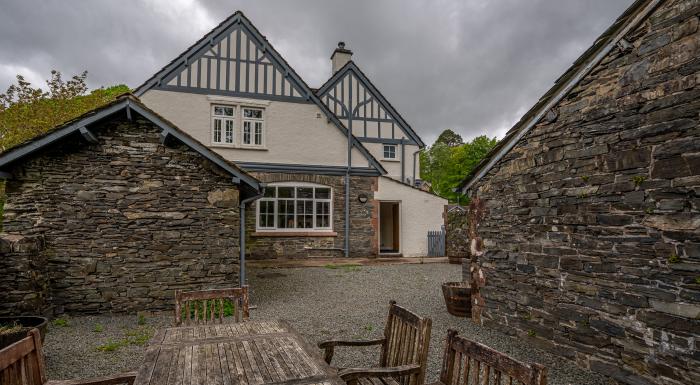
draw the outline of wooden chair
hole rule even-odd
[[[515,384],[522,385],[547,385],[547,369],[539,364],[529,364],[523,363],[486,346],[458,336],[456,331],[448,330],[442,367],[439,381],[430,385],[511,385]]]
[[[0,351],[0,384],[5,385],[120,385],[132,385],[136,376],[136,372],[125,373],[117,376],[96,378],[84,380],[47,381],[40,335],[38,329],[32,329],[25,338],[1,350]]]
[[[246,321],[249,319],[248,286],[245,285],[239,288],[218,289],[199,291],[186,292],[176,291],[175,296],[176,305],[175,308],[175,325],[179,326],[183,324],[189,325],[194,324],[223,323],[225,319],[229,319],[225,314],[225,308],[229,300],[232,307],[230,320],[236,322]]]
[[[421,317],[397,305],[395,301],[391,301],[383,338],[364,341],[351,341],[333,340],[320,343],[318,346],[325,351],[324,358],[330,365],[336,346],[362,346],[381,345],[381,354],[379,367],[371,368],[346,368],[339,370],[338,375],[350,385],[423,385],[425,376],[431,331],[431,319]]]

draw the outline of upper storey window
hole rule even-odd
[[[221,105],[213,105],[212,114],[212,143],[216,144],[233,145],[234,143],[234,132],[235,112],[235,108],[231,106]]]
[[[383,147],[383,157],[384,159],[393,160],[397,159],[397,155],[396,153],[397,147],[396,145],[384,144]]]
[[[242,145],[247,146],[263,146],[264,130],[264,117],[262,109],[252,108],[243,108],[243,115],[242,119],[243,125],[243,132]]]

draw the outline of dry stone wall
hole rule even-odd
[[[160,145],[158,128],[143,119],[130,122],[124,118],[116,117],[91,128],[100,144],[88,145],[78,137],[70,138],[31,158],[11,171],[16,178],[7,181],[4,231],[24,237],[43,236],[45,247],[38,258],[44,259],[49,301],[58,312],[83,313],[173,308],[174,290],[236,286],[238,273],[239,229],[238,190],[227,174],[188,147],[175,143]],[[22,284],[2,280],[2,292],[22,290]]]
[[[2,233],[0,239],[0,288],[3,288],[0,303],[0,316],[5,316],[21,314],[32,314],[41,315],[50,311],[51,307],[48,301],[48,277],[46,269],[46,257],[42,252],[44,248],[44,240],[42,236],[31,236],[27,237]]]
[[[626,37],[632,49],[617,48],[556,107],[549,119],[538,124],[476,185],[475,194],[484,206],[485,216],[478,224],[475,250],[482,254],[473,274],[465,273],[478,288],[474,316],[486,323],[627,384],[700,384],[700,172],[700,0],[664,1],[651,17]]]

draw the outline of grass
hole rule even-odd
[[[350,263],[351,264],[328,264],[324,265],[325,268],[333,270],[341,269],[346,272],[358,271],[360,270],[362,265]]]
[[[668,263],[672,264],[676,264],[681,262],[681,258],[677,255],[675,254],[671,254],[668,258]]]
[[[233,316],[235,309],[236,305],[232,300],[228,299],[223,299],[223,317],[229,317]],[[202,301],[196,302],[197,312],[197,319],[203,319],[205,315],[204,312],[204,305]],[[217,301],[214,311],[214,317],[218,318],[221,311]],[[195,319],[195,306],[190,306],[190,319]],[[181,318],[186,318],[186,310],[183,306],[181,313]],[[209,317],[210,315],[210,310],[209,305],[206,312],[206,316]]]
[[[0,324],[0,335],[5,334],[11,334],[20,331],[23,327],[16,322],[12,323],[14,324]]]
[[[69,325],[68,319],[63,317],[61,317],[54,319],[52,322],[53,325],[59,327],[68,327]]]
[[[104,331],[104,326],[101,324],[98,323],[94,325],[93,332],[100,333]]]
[[[108,352],[112,352],[127,346],[144,346],[149,341],[153,334],[153,327],[138,327],[134,329],[129,329],[124,332],[124,337],[117,340],[109,339],[103,344],[96,347],[97,351]]]
[[[146,318],[144,314],[143,313],[139,313],[141,314],[138,314],[138,318],[137,323],[139,325],[145,325],[146,323]]]

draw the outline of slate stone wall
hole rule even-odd
[[[175,289],[229,287],[237,284],[239,242],[238,190],[228,175],[197,153],[178,143],[160,145],[159,129],[148,122],[139,120],[132,122],[118,117],[91,128],[99,140],[98,145],[88,145],[79,137],[72,137],[33,157],[11,171],[16,178],[7,182],[4,231],[26,237],[43,236],[46,245],[40,256],[45,259],[49,301],[58,312],[83,313],[153,309],[172,309]],[[22,289],[3,280],[1,291]]]
[[[266,183],[283,182],[300,182],[320,184],[332,188],[333,221],[332,236],[263,236],[264,233],[256,233],[256,202],[252,204],[246,217],[246,251],[248,259],[293,258],[299,258],[319,256],[343,256],[345,233],[345,177],[328,175],[272,173],[252,173],[256,178]],[[378,203],[373,200],[378,184],[376,177],[351,176],[350,225],[350,257],[372,257],[377,255],[378,239]],[[359,194],[366,194],[369,200],[363,204],[358,201]]]
[[[497,165],[476,186],[475,195],[486,211],[477,228],[478,238],[473,240],[479,261],[470,279],[478,287],[474,318],[613,378],[624,384],[681,384],[700,383],[700,140],[700,32],[698,28],[700,1],[669,1],[664,2],[649,19],[625,38],[633,45],[629,50],[616,49],[584,80]]]
[[[0,316],[5,316],[27,314],[41,315],[46,313],[52,308],[48,303],[48,277],[46,269],[46,257],[42,252],[44,248],[44,240],[42,236],[31,236],[27,237],[1,233],[0,238],[0,287],[2,290],[2,300],[0,300]]]
[[[444,215],[445,221],[446,253],[448,257],[459,258],[466,258],[469,252],[468,241],[468,214],[467,207],[459,206],[446,205]]]

